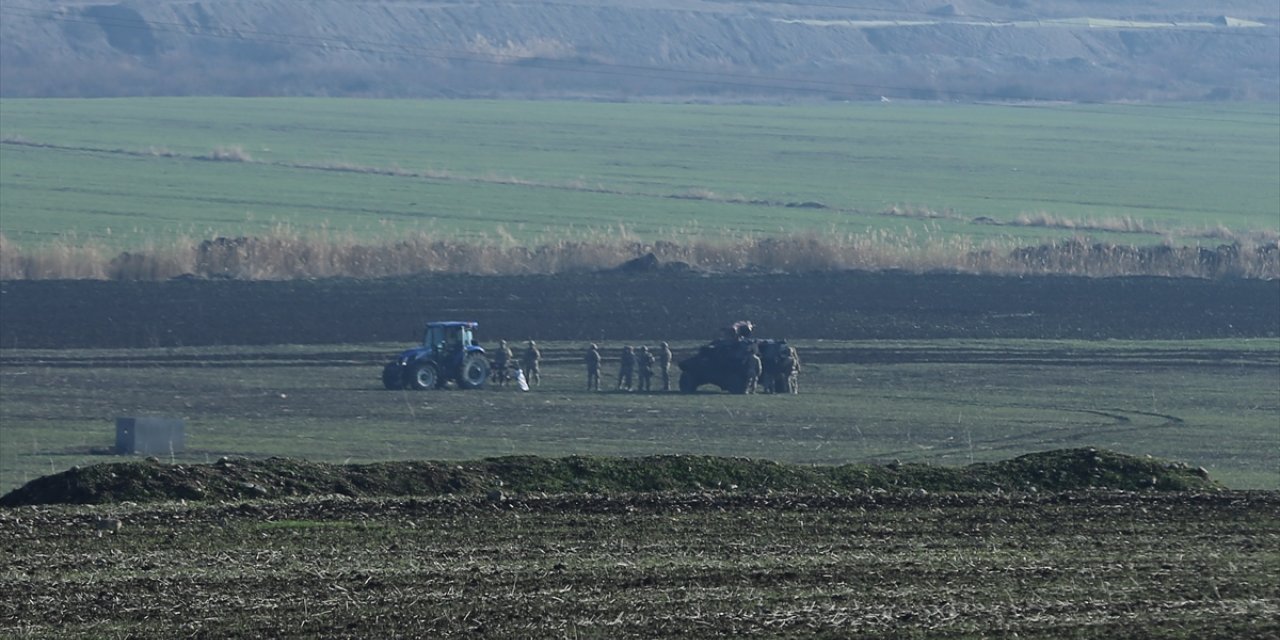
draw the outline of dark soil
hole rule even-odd
[[[109,348],[251,344],[323,344],[415,341],[427,320],[478,320],[484,338],[536,336],[546,340],[702,340],[712,337],[715,328],[738,319],[752,319],[771,336],[799,339],[1050,338],[1111,339],[1172,339],[1280,336],[1280,281],[1225,279],[1022,277],[850,272],[798,275],[623,271],[549,276],[482,277],[447,275],[365,281],[340,279],[272,282],[181,280],[162,282],[18,281],[0,282],[0,348]]]
[[[1102,489],[1137,490],[1204,490],[1218,488],[1203,470],[1176,463],[1087,448],[1028,454],[1005,462],[976,464],[961,468],[915,464],[812,466],[707,456],[657,456],[638,458],[569,457],[556,459],[527,456],[492,458],[474,462],[389,462],[359,465],[338,465],[283,458],[261,460],[223,459],[208,465],[165,465],[157,460],[93,465],[39,478],[0,498],[0,506],[13,507],[26,505],[136,503],[175,500],[229,500],[339,494],[354,497],[466,494],[484,494],[496,498],[532,492],[573,493],[695,492],[700,491],[846,493],[867,490],[977,491],[1008,490],[1024,491]]]
[[[1088,491],[1043,493],[723,494],[714,492],[488,497],[290,499],[218,503],[0,509],[0,636],[78,638],[855,638],[1277,638],[1280,587],[1275,578],[1275,539],[1280,520],[1280,494],[1273,492],[1142,492]],[[104,518],[118,525],[102,533]]]

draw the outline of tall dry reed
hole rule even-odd
[[[935,226],[903,231],[878,230],[855,234],[810,232],[766,237],[704,234],[688,229],[672,231],[656,241],[644,240],[624,227],[572,234],[522,244],[499,228],[492,236],[468,241],[417,231],[377,240],[325,229],[308,232],[282,225],[254,237],[220,237],[199,241],[187,238],[116,253],[95,242],[70,240],[25,250],[0,233],[0,280],[77,279],[158,280],[179,277],[273,280],[336,277],[373,278],[425,273],[465,273],[481,275],[547,274],[608,269],[652,253],[657,263],[711,271],[750,269],[790,272],[897,269],[913,272],[944,271],[996,274],[1065,274],[1097,277],[1135,275],[1206,277],[1280,278],[1280,241],[1243,238],[1215,246],[1123,245],[1073,238],[1024,247],[1011,238],[978,242],[969,237],[944,234]]]

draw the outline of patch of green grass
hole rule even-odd
[[[693,228],[728,234],[912,229],[919,234],[1020,235],[1031,239],[1069,235],[1075,230],[973,224],[977,216],[1010,223],[1021,214],[1046,214],[1072,222],[1132,218],[1170,229],[1224,225],[1236,230],[1280,230],[1275,213],[1280,198],[1277,105],[1054,106],[1023,108],[996,105],[860,104],[784,107],[530,102],[169,98],[106,100],[3,100],[0,130],[0,200],[5,234],[22,245],[66,238],[67,232],[128,246],[184,234],[198,236],[257,234],[280,222],[305,230],[328,229],[375,237],[418,228],[453,236],[530,239],[625,226],[642,237],[655,238]],[[878,215],[891,206],[951,212],[924,230],[922,220]],[[1088,234],[1155,242],[1159,235],[1100,230]],[[217,148],[238,161],[204,161]],[[788,204],[820,203],[829,208],[784,207]]]

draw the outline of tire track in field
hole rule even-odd
[[[1057,406],[1009,405],[1013,407],[1041,411],[1055,411],[1096,416],[1105,420],[1055,427],[1048,427],[1020,433],[1016,437],[983,438],[933,449],[925,459],[942,457],[951,454],[963,454],[980,447],[983,451],[1026,450],[1029,444],[1039,447],[1053,448],[1075,446],[1096,437],[1143,431],[1170,428],[1185,424],[1185,420],[1175,415],[1133,409],[1115,408],[1088,409]],[[880,454],[886,456],[909,456],[915,459],[919,458],[920,449],[901,449]]]
[[[1102,366],[1147,368],[1153,366],[1194,367],[1257,367],[1274,368],[1280,365],[1276,353],[1207,348],[1168,350],[1150,350],[1134,349],[1095,351],[1056,347],[1014,349],[983,347],[915,347],[889,346],[885,347],[865,346],[840,347],[804,346],[800,355],[805,364],[844,364],[867,365],[904,364],[993,364],[1039,366]]]
[[[760,207],[828,210],[846,215],[873,216],[934,220],[945,218],[972,224],[1005,227],[1041,226],[1047,228],[1106,231],[1112,233],[1161,236],[1173,233],[1183,235],[1194,233],[1193,229],[1141,228],[1126,228],[1095,221],[1054,224],[1030,224],[1012,220],[996,220],[983,216],[973,218],[946,212],[904,210],[894,207],[878,212],[870,212],[855,208],[841,207],[810,199],[794,201],[719,195],[708,189],[691,188],[681,193],[650,193],[588,185],[577,181],[560,183],[521,178],[514,176],[483,176],[459,174],[448,170],[410,170],[397,167],[381,167],[340,162],[314,163],[260,160],[239,149],[216,149],[208,154],[185,154],[158,147],[143,150],[55,144],[33,141],[20,137],[0,138],[0,144],[58,151],[67,151],[144,158],[167,158],[181,160],[251,164],[298,170],[362,174],[472,184],[516,186],[633,198],[704,201],[722,204]],[[1133,209],[1162,209],[1193,213],[1199,210],[1173,205],[1158,206],[1141,203],[1125,203],[1125,207]],[[1053,203],[1096,206],[1109,204],[1104,202],[1061,200],[1047,200]],[[982,196],[983,200],[1016,201],[1014,197]],[[402,215],[393,211],[372,210],[368,212]]]
[[[1095,423],[1096,427],[1080,429],[1047,428],[1027,433],[1024,437],[1033,437],[1056,434],[1060,437],[1037,440],[1047,445],[1064,445],[1068,443],[1077,443],[1092,437],[1171,427],[1186,423],[1183,419],[1176,416],[1151,412],[1118,408],[1092,409],[1079,409],[1050,406],[1047,410],[1096,415],[1111,420],[1105,423]],[[1015,449],[1020,447],[1019,442],[1001,438],[994,438],[983,441],[992,445],[989,449],[996,450]],[[1141,419],[1141,417],[1158,418],[1158,421]]]
[[[217,150],[209,154],[184,154],[160,148],[142,150],[66,145],[37,142],[19,138],[0,139],[0,144],[50,150],[145,158],[164,158],[195,161],[241,163],[307,171],[318,171],[360,174],[472,184],[516,186],[635,198],[647,198],[702,201],[745,206],[832,210],[847,214],[867,214],[860,210],[839,208],[815,201],[785,201],[716,195],[708,190],[692,189],[687,192],[669,194],[638,192],[576,183],[556,183],[509,176],[480,176],[459,174],[446,170],[427,170],[419,171],[343,163],[314,163],[256,160],[245,152]]]
[[[815,200],[790,201],[718,195],[708,189],[692,188],[682,193],[650,193],[587,185],[579,182],[559,183],[520,178],[513,176],[480,176],[459,174],[446,170],[412,170],[345,163],[311,163],[258,160],[244,152],[217,150],[209,154],[183,154],[160,148],[141,150],[65,145],[36,142],[20,138],[5,138],[0,144],[60,151],[69,151],[146,158],[169,158],[183,160],[253,164],[288,169],[362,174],[472,184],[515,186],[634,198],[702,201],[722,204],[758,207],[825,210],[852,216],[876,216],[933,220],[945,218],[967,223],[1003,227],[1037,226],[1147,235],[1188,234],[1187,230],[1155,228],[1115,228],[1101,223],[1059,224],[1041,224],[1031,225],[1014,221],[995,220],[982,216],[975,218],[932,211],[905,211],[894,207],[878,212],[835,206]],[[1155,208],[1192,211],[1166,205],[1159,207],[1141,204],[1129,204],[1130,209]],[[404,215],[395,211],[359,209],[364,212],[395,216]],[[243,201],[227,201],[236,204],[255,204]],[[1078,202],[1060,201],[1067,204],[1082,204]],[[1002,199],[988,195],[987,199]]]
[[[309,367],[318,365],[337,366],[368,366],[373,362],[381,363],[391,352],[371,351],[355,352],[274,353],[264,352],[214,354],[102,355],[73,354],[69,355],[35,355],[11,356],[0,354],[0,367],[80,368],[89,367],[113,369],[117,368],[162,367],[184,368],[189,367]]]

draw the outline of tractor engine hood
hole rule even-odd
[[[425,358],[429,357],[431,353],[431,348],[420,346],[405,350],[399,355],[398,360],[401,364],[407,364]]]

